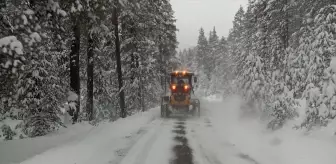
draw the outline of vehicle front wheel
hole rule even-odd
[[[197,117],[195,116],[200,117],[200,109],[197,105],[195,108],[194,106],[193,115],[195,117]]]

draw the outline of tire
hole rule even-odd
[[[164,112],[165,110],[164,114],[165,113],[164,117],[167,118],[169,117],[168,105],[165,105]]]
[[[166,104],[162,105],[161,106],[161,118],[167,118],[169,116],[168,111],[168,105]]]
[[[198,104],[194,112],[194,116],[200,117],[200,106]]]
[[[161,118],[164,118],[165,116],[165,105],[161,105]]]
[[[193,109],[194,107],[192,115],[194,117],[200,117],[200,105],[196,103],[192,105],[194,106]]]

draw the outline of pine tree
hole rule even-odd
[[[210,85],[211,92],[216,93],[223,93],[228,94],[231,86],[230,82],[232,81],[233,77],[233,75],[230,69],[231,61],[229,57],[227,41],[224,37],[222,37],[217,46],[215,52],[215,59],[213,62],[215,66],[213,72],[212,70],[211,87]]]
[[[63,123],[62,117],[68,112],[72,114],[74,122],[89,120],[99,121],[103,119],[115,120],[119,111],[118,97],[117,74],[115,70],[116,60],[114,51],[115,47],[113,31],[117,28],[111,22],[113,3],[118,1],[90,1],[70,0],[58,1],[54,0],[44,1],[31,1],[15,4],[9,3],[1,9],[0,33],[1,47],[0,63],[1,67],[0,74],[1,84],[0,121],[8,118],[22,120],[20,127],[26,135],[31,137],[44,135],[59,128]],[[124,89],[128,94],[128,106],[134,109],[141,110],[155,106],[160,96],[160,81],[156,76],[167,73],[169,69],[180,63],[176,59],[176,33],[175,20],[171,6],[168,0],[152,1],[143,1],[136,3],[130,1],[120,2],[120,19],[125,20],[120,23],[121,30],[116,32],[122,35],[122,66],[125,80],[127,81],[128,72],[132,72],[133,81],[125,82]],[[129,115],[133,112],[130,108]],[[137,101],[132,101],[133,97]]]
[[[252,109],[257,110],[264,110],[263,104],[264,106],[268,99],[267,93],[269,86],[269,78],[267,75],[267,67],[266,63],[268,63],[269,59],[267,55],[267,16],[265,10],[267,6],[267,2],[262,0],[261,0],[251,4],[251,9],[256,16],[256,24],[257,30],[251,30],[257,32],[251,39],[254,43],[249,52],[248,56],[245,60],[245,69],[241,77],[240,83],[240,87],[242,90],[244,96],[248,103],[251,103],[251,105],[257,105]]]
[[[101,44],[99,38],[104,39],[106,32],[103,30],[107,27],[104,24],[104,20],[108,17],[104,15],[104,13],[109,5],[108,1],[93,1],[89,2],[85,2],[84,5],[85,6],[84,11],[86,15],[84,16],[89,20],[85,26],[88,29],[85,29],[86,33],[87,41],[87,61],[86,63],[87,67],[86,71],[87,75],[87,85],[86,92],[87,90],[86,103],[86,108],[87,120],[92,121],[94,118],[94,112],[95,114],[94,107],[94,76],[95,60],[97,51],[95,51],[98,47],[99,44]]]
[[[28,1],[27,3],[20,3],[15,5],[11,4],[4,10],[3,17],[8,20],[3,25],[9,27],[2,30],[1,36],[6,36],[4,41],[8,40],[11,45],[4,45],[2,55],[10,57],[13,56],[16,58],[2,58],[2,67],[1,71],[7,71],[1,73],[1,77],[10,76],[5,81],[11,83],[9,89],[14,89],[10,91],[11,95],[6,95],[2,96],[7,109],[11,109],[11,111],[4,111],[15,115],[14,119],[19,119],[23,120],[21,127],[27,136],[38,136],[43,135],[56,129],[62,124],[58,116],[59,112],[58,108],[61,103],[66,99],[65,94],[67,91],[64,82],[60,73],[64,71],[62,51],[64,50],[61,35],[57,34],[65,30],[61,26],[61,19],[67,15],[65,11],[61,9],[58,2],[51,1],[45,2]],[[12,19],[17,21],[14,22],[8,21]],[[46,43],[42,45],[42,41]]]
[[[245,13],[243,7],[241,6],[235,15],[233,23],[233,27],[229,34],[228,39],[229,44],[230,42],[230,52],[231,60],[235,63],[233,70],[235,70],[234,74],[238,76],[242,73],[243,69],[242,69],[244,64],[243,63],[244,58],[246,58],[247,55],[244,56],[243,53],[242,48],[240,47],[244,46],[241,44],[242,42],[244,30],[244,25],[245,19],[244,21]]]
[[[156,79],[157,76],[162,76],[168,74],[168,66],[171,64],[170,61],[176,54],[175,50],[177,41],[175,31],[176,31],[175,22],[171,6],[168,1],[163,0],[161,1],[144,1],[138,6],[134,3],[124,3],[125,14],[120,16],[123,21],[122,26],[122,45],[125,58],[123,59],[126,64],[127,62],[126,68],[124,71],[126,77],[132,77],[126,81],[126,93],[128,94],[127,101],[131,105],[127,107],[130,113],[135,112],[142,108],[144,110],[144,106],[153,106],[153,102],[158,102],[158,98],[162,90],[158,90],[157,88],[162,88],[161,79]],[[126,14],[133,11],[134,15]],[[149,20],[155,20],[155,24]],[[139,8],[144,9],[140,12]],[[150,103],[144,103],[146,102],[152,102]]]
[[[229,41],[229,52],[230,56],[229,61],[230,64],[229,67],[232,73],[233,71],[234,86],[231,87],[237,87],[236,94],[244,95],[244,89],[241,89],[241,86],[245,85],[244,77],[244,72],[250,68],[248,56],[250,56],[252,51],[252,46],[256,41],[256,37],[252,37],[257,33],[257,28],[255,28],[256,20],[255,14],[253,10],[255,2],[250,1],[246,12],[242,17],[241,14],[237,14],[238,22],[236,26],[231,31],[232,34],[229,34],[228,43]],[[237,47],[242,47],[240,52],[241,52],[240,56],[236,55],[237,53]],[[240,13],[244,10],[239,9]],[[238,38],[234,37],[234,36],[238,35]],[[239,30],[241,32],[235,32]]]
[[[208,58],[206,62],[208,63],[206,64],[209,70],[208,71],[211,75],[215,68],[215,65],[213,64],[219,57],[219,38],[216,31],[215,27],[214,27],[212,32],[211,30],[211,35],[209,37],[209,53],[207,57]]]
[[[219,45],[219,38],[217,35],[217,33],[215,28],[214,26],[213,31],[210,32],[209,39],[209,51],[206,57],[205,72],[207,72],[208,76],[210,80],[210,84],[212,84],[213,85],[209,87],[211,93],[215,93],[218,89],[219,90],[215,84],[219,79],[217,77],[213,77],[215,69],[216,69],[216,64],[218,64],[220,63],[217,63],[219,58],[220,58]]]
[[[332,87],[333,89],[332,80],[332,73],[329,68],[330,64],[331,58],[335,52],[335,41],[334,37],[335,29],[331,27],[335,21],[335,17],[333,16],[336,12],[335,6],[331,5],[325,5],[318,13],[314,20],[313,38],[315,39],[310,46],[314,50],[309,53],[309,63],[307,68],[308,72],[307,77],[307,81],[310,83],[305,90],[307,102],[308,109],[307,114],[307,120],[302,124],[305,126],[310,126],[316,124],[320,124],[325,125],[328,117],[334,118],[332,109],[332,105],[330,103],[333,96]]]
[[[72,117],[73,123],[77,122],[79,116],[80,108],[80,83],[80,48],[81,40],[80,42],[81,34],[80,24],[81,22],[81,12],[83,9],[83,7],[80,0],[69,0],[65,1],[62,1],[62,4],[61,4],[70,15],[69,15],[71,19],[70,19],[65,22],[70,24],[69,27],[64,27],[69,29],[73,33],[69,35],[73,37],[71,41],[71,50],[69,54],[69,58],[70,80],[70,85],[72,92],[70,92],[76,94],[77,99],[75,99],[69,100],[69,104],[72,104],[68,112]]]
[[[291,54],[291,50],[289,48],[289,43],[291,35],[289,28],[292,18],[288,15],[292,5],[290,1],[284,0],[282,1],[272,1],[268,3],[267,12],[269,14],[270,24],[268,30],[270,34],[269,41],[269,54],[271,57],[268,68],[269,72],[268,74],[272,77],[270,84],[271,86],[269,95],[270,95],[268,106],[271,114],[274,118],[269,124],[272,128],[276,128],[276,126],[282,126],[286,120],[291,119],[296,115],[295,106],[296,104],[294,98],[292,85],[288,85],[293,81],[289,78],[290,74],[289,67],[287,67],[288,59],[289,54]]]
[[[197,46],[197,55],[196,59],[197,57],[198,68],[201,68],[205,66],[204,60],[205,62],[208,51],[208,41],[205,35],[204,29],[202,27],[199,31],[198,41]]]

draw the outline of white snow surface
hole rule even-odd
[[[141,132],[146,130],[146,126],[151,127],[158,126],[160,120],[155,119],[158,115],[159,110],[156,108],[143,113],[139,113],[124,119],[120,119],[111,123],[103,123],[96,127],[93,126],[86,123],[80,123],[61,130],[56,133],[46,136],[27,139],[0,142],[0,164],[61,164],[72,164],[101,163],[106,163],[110,160],[116,160],[119,156],[113,153],[120,149],[123,151],[131,141],[126,137],[133,136],[135,139],[145,133]]]
[[[236,96],[230,97],[223,100],[218,96],[213,96],[202,100],[202,118],[187,118],[185,124],[188,142],[193,151],[193,164],[227,163],[234,164],[315,164],[319,163],[328,164],[336,164],[336,157],[334,153],[336,149],[335,139],[336,121],[331,123],[328,127],[317,129],[309,133],[298,130],[293,130],[292,126],[304,117],[289,123],[282,129],[275,131],[266,130],[266,125],[254,116],[243,114],[240,109],[240,98]],[[172,147],[177,144],[172,138],[176,135],[172,132],[177,118],[161,119],[159,108],[155,108],[143,113],[139,113],[124,119],[120,119],[115,122],[102,124],[97,127],[92,127],[88,125],[79,124],[54,134],[40,138],[20,140],[5,142],[0,142],[0,164],[7,164],[78,164],[168,164],[173,157]],[[301,106],[299,113],[304,115],[304,106]],[[302,99],[301,104],[306,104]]]
[[[159,109],[155,108],[148,112],[132,116],[125,119],[121,119],[111,124],[111,123],[104,124],[93,130],[83,138],[55,148],[51,149],[24,162],[21,164],[42,164],[46,163],[51,164],[90,164],[95,163],[99,164],[118,163],[125,164],[141,162],[142,163],[155,164],[159,163],[168,164],[170,156],[168,155],[172,144],[170,143],[171,139],[171,128],[169,124],[165,125],[163,120],[157,118]],[[127,152],[127,156],[124,158],[121,157]],[[168,126],[168,129],[163,127]]]
[[[308,134],[301,132],[303,131],[293,130],[292,128],[294,124],[288,124],[283,129],[273,132],[266,130],[264,124],[252,117],[242,115],[239,109],[240,99],[236,97],[231,97],[222,102],[217,103],[213,102],[210,104],[205,104],[205,106],[212,106],[209,110],[209,116],[212,120],[215,131],[219,134],[224,142],[232,145],[243,154],[247,155],[258,163],[263,164],[314,164],[319,163],[328,164],[332,164],[336,163],[336,158],[333,154],[336,150],[336,140],[334,135],[336,123],[332,123],[328,127],[316,130]]]

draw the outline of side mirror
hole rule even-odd
[[[163,96],[162,98],[163,102],[169,102],[170,98],[169,96]]]
[[[194,77],[194,83],[197,83],[197,77]]]

